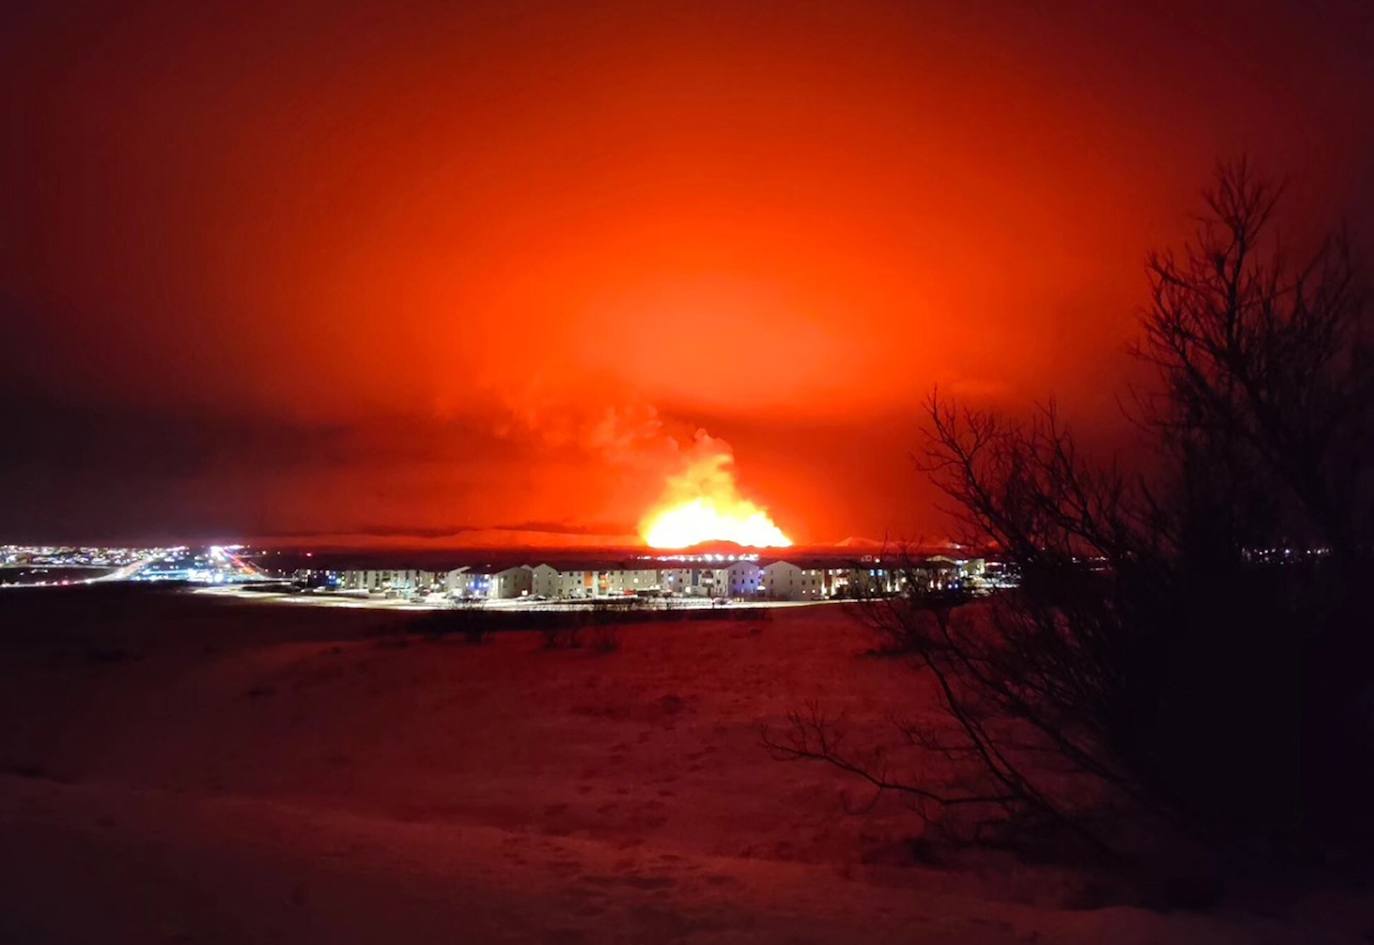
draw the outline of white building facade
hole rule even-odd
[[[769,599],[789,601],[818,600],[824,596],[823,579],[823,571],[819,568],[804,568],[785,561],[776,561],[762,568],[762,594]]]
[[[552,599],[560,596],[560,573],[557,569],[546,563],[542,563],[531,569],[531,585],[530,592],[532,596]]]
[[[496,599],[514,599],[531,595],[533,586],[533,569],[524,565],[519,565],[496,572],[492,577],[489,596]]]
[[[736,561],[724,569],[724,594],[719,596],[736,597],[755,597],[761,592],[762,572],[757,563],[746,561]]]
[[[605,572],[604,576],[607,593],[613,596],[625,596],[648,592],[657,592],[660,588],[660,578],[658,569],[613,569]]]

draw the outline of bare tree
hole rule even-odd
[[[1223,167],[1206,199],[1208,210],[1183,253],[1154,253],[1148,259],[1152,298],[1136,353],[1156,368],[1162,384],[1143,412],[1160,445],[1172,453],[1179,489],[1204,485],[1184,478],[1197,462],[1226,475],[1225,487],[1253,492],[1255,486],[1278,493],[1255,525],[1227,523],[1233,543],[1280,530],[1292,540],[1321,544],[1350,562],[1363,552],[1371,532],[1371,436],[1374,432],[1374,342],[1361,274],[1345,232],[1336,232],[1297,262],[1272,232],[1281,189],[1254,174],[1246,161]],[[1252,495],[1242,508],[1227,502],[1222,508],[1256,514],[1261,508]]]
[[[1374,787],[1374,734],[1369,713],[1367,607],[1353,578],[1370,564],[1370,482],[1374,384],[1368,317],[1353,256],[1343,235],[1328,239],[1298,265],[1269,234],[1279,193],[1241,162],[1220,168],[1195,236],[1180,254],[1154,254],[1147,263],[1153,292],[1137,354],[1158,370],[1158,390],[1140,399],[1143,437],[1164,461],[1149,477],[1084,458],[1052,402],[1023,423],[931,397],[921,466],[947,498],[971,541],[994,547],[1020,571],[1020,587],[975,608],[956,609],[921,598],[914,580],[900,596],[870,601],[869,620],[889,639],[902,640],[936,682],[945,728],[898,724],[905,744],[946,760],[969,759],[980,776],[968,790],[950,793],[927,781],[895,779],[887,757],[846,750],[835,724],[813,707],[764,739],[776,758],[826,761],[865,778],[879,790],[911,794],[936,805],[979,805],[1009,817],[1036,814],[1104,843],[1092,817],[1108,801],[1220,840],[1274,849],[1369,834],[1368,791]]]

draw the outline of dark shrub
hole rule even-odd
[[[1158,373],[1156,388],[1139,398],[1138,423],[1153,463],[1147,475],[1083,457],[1052,403],[1026,423],[931,398],[923,468],[950,499],[971,544],[993,548],[1021,574],[1021,586],[971,613],[912,595],[868,602],[868,617],[893,648],[912,653],[935,680],[946,718],[900,726],[907,745],[961,765],[968,778],[956,789],[893,773],[886,757],[843,749],[837,728],[816,708],[792,715],[788,730],[767,740],[778,757],[826,760],[936,809],[958,807],[1010,822],[1032,811],[1103,845],[1103,806],[1155,817],[1207,842],[1281,857],[1363,853],[1374,836],[1374,689],[1369,669],[1374,652],[1363,580],[1374,560],[1374,337],[1353,257],[1342,239],[1333,237],[1297,265],[1265,239],[1278,194],[1241,164],[1221,169],[1195,240],[1182,253],[1151,256],[1152,301],[1137,354]]]

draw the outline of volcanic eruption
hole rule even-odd
[[[682,472],[668,478],[663,496],[653,510],[640,523],[640,533],[650,547],[669,549],[685,548],[705,542],[724,541],[747,547],[788,547],[793,543],[772,520],[766,509],[739,495],[734,479],[733,457],[729,452],[717,451],[691,461]]]

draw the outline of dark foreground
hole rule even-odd
[[[500,632],[481,645],[416,637],[409,615],[240,603],[177,592],[99,588],[8,593],[0,610],[0,942],[431,942],[1362,942],[1374,927],[1370,898],[1348,888],[1262,896],[1237,890],[1203,913],[1167,909],[1113,877],[979,850],[937,862],[913,854],[920,825],[900,804],[884,800],[863,816],[847,812],[871,799],[860,785],[825,768],[772,762],[759,745],[759,732],[810,697],[847,716],[855,737],[883,738],[890,707],[931,704],[920,679],[898,661],[870,658],[865,633],[838,607],[778,611],[757,618],[653,623],[620,628],[616,648],[545,649],[539,632]]]

